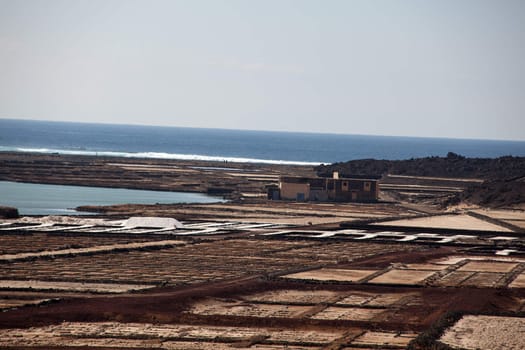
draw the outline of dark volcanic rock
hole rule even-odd
[[[0,206],[0,218],[9,219],[18,218],[19,216],[19,214],[17,208],[10,207],[4,206]]]
[[[372,159],[356,160],[328,165],[322,165],[315,168],[319,176],[331,176],[334,171],[339,171],[341,176],[362,175],[380,175],[389,174],[419,176],[470,178],[479,178],[489,180],[498,180],[508,179],[525,176],[525,157],[516,157],[508,156],[496,158],[468,158],[451,152],[445,157],[431,157],[402,160],[376,160]]]
[[[471,186],[461,193],[450,199],[449,204],[455,204],[461,202],[466,202],[477,205],[495,208],[500,207],[507,207],[520,204],[525,203],[525,182],[521,181],[512,181],[493,180],[483,182],[483,183]]]

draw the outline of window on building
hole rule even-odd
[[[364,191],[368,192],[371,191],[371,182],[364,182]]]

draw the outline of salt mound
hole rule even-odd
[[[177,220],[172,218],[154,217],[131,217],[125,221],[124,224],[125,227],[137,227],[158,228],[181,228],[184,226]]]

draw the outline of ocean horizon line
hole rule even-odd
[[[307,131],[301,130],[297,131],[291,130],[274,130],[252,129],[241,129],[217,127],[186,126],[151,124],[135,123],[93,122],[62,120],[36,119],[26,118],[14,118],[0,117],[0,120],[11,121],[33,122],[67,124],[94,125],[105,126],[128,127],[172,128],[175,129],[186,129],[226,131],[238,132],[265,133],[281,133],[286,134],[340,136],[366,137],[389,138],[412,139],[452,140],[459,141],[475,141],[498,142],[508,142],[525,143],[525,139],[520,140],[516,139],[503,139],[493,138],[471,137],[428,136],[402,135],[371,134],[363,133],[331,132]]]

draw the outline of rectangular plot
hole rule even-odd
[[[365,308],[349,307],[351,308],[343,307],[333,307],[329,307],[325,309],[310,318],[316,319],[329,320],[341,320],[364,321],[369,321],[373,319],[381,314],[386,311],[383,309],[375,309]]]
[[[503,273],[510,272],[513,268],[517,266],[517,263],[513,263],[489,261],[471,261],[466,264],[460,267],[457,271],[466,271],[489,272],[498,272]]]
[[[511,288],[525,288],[525,273],[522,273],[516,277],[509,286]]]
[[[407,301],[411,300],[417,297],[417,293],[385,293],[378,295],[367,303],[365,304],[368,306],[391,306],[400,302],[404,299]]]
[[[42,290],[56,290],[78,292],[89,292],[112,293],[120,293],[135,290],[139,290],[148,289],[154,287],[153,285],[142,285],[120,284],[98,283],[63,282],[49,281],[25,280],[26,281],[14,280],[0,280],[0,289],[19,289]]]
[[[246,328],[240,327],[231,327],[196,326],[192,327],[187,327],[187,331],[183,331],[183,332],[180,336],[183,338],[191,340],[196,339],[220,340],[227,341],[242,340],[246,339],[263,334],[264,336],[268,333],[263,330]]]
[[[233,316],[256,317],[268,317],[291,318],[297,317],[311,309],[311,307],[307,306],[264,304],[253,304],[235,300],[231,301],[224,301],[216,299],[208,299],[197,303],[188,311],[194,314],[207,315],[224,315]]]
[[[461,285],[463,286],[486,287],[494,287],[501,278],[503,278],[504,274],[498,273],[477,272],[471,277],[465,280]]]
[[[355,270],[341,269],[321,268],[323,269],[318,269],[291,274],[284,276],[284,278],[297,279],[312,280],[331,281],[356,282],[378,271],[376,270]]]
[[[300,248],[274,254],[273,256],[288,259],[304,259],[325,262],[352,261],[358,258],[389,252],[402,251],[415,248],[413,246],[403,245],[391,245],[375,243],[368,243],[342,242],[341,243],[321,244],[315,246],[304,248]]]
[[[405,270],[393,269],[381,275],[370,280],[369,283],[394,284],[412,285],[421,283],[421,282],[436,272],[434,271]]]
[[[280,342],[284,343],[301,344],[321,345],[329,343],[339,338],[343,335],[341,331],[309,331],[283,330],[281,331],[273,331],[268,339],[269,342]]]
[[[376,332],[368,331],[356,339],[351,343],[352,345],[385,346],[406,347],[411,340],[415,338],[418,335],[414,333],[404,333],[382,332]]]
[[[434,284],[438,286],[448,286],[452,287],[460,285],[463,281],[472,276],[476,272],[467,272],[455,271],[445,276],[436,282]]]
[[[124,347],[151,348],[155,349],[156,348],[174,350],[191,350],[214,349],[222,350],[223,349],[231,349],[230,344],[225,343],[209,342],[187,341],[160,341],[157,339],[152,340],[147,340],[151,343],[141,344],[144,340],[133,340],[138,342],[132,346],[128,345],[120,346],[118,347]],[[100,346],[104,348],[104,343]],[[127,342],[132,340],[126,339]]]
[[[434,264],[451,265],[457,264],[469,258],[472,258],[472,256],[449,256],[447,257],[441,258],[432,261]]]
[[[433,264],[427,263],[429,264],[408,264],[406,265],[407,269],[416,270],[425,270],[438,271],[446,269],[449,266],[443,265]]]
[[[374,293],[352,292],[352,294],[337,302],[336,305],[363,305],[367,303],[373,299],[378,296],[378,295]]]
[[[301,290],[278,290],[276,291],[270,291],[251,295],[243,296],[243,300],[265,302],[288,303],[295,303],[316,304],[329,301],[340,294],[334,291],[324,290],[307,291]]]
[[[297,346],[285,344],[283,345],[269,344],[256,344],[249,347],[249,349],[262,350],[310,350],[308,349],[314,350],[318,350],[319,348],[320,347],[310,346],[303,346],[305,345]],[[360,349],[363,350],[367,350],[365,349]]]

